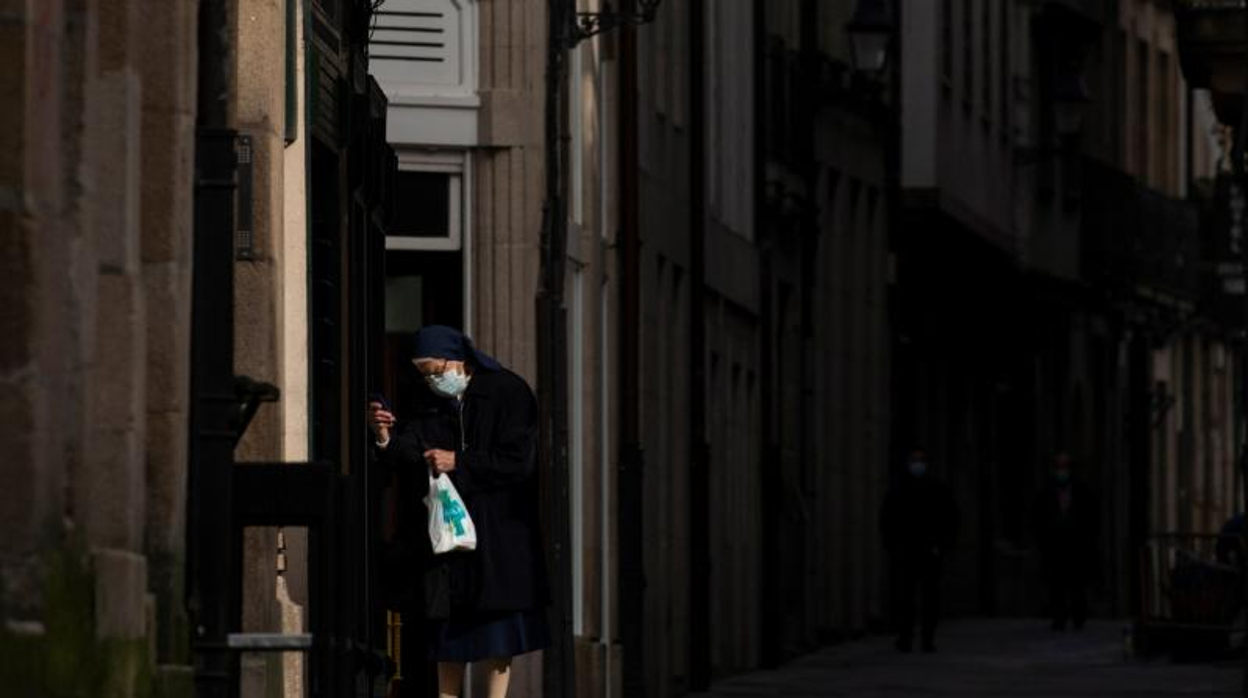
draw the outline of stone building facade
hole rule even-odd
[[[949,574],[954,607],[964,611],[1026,613],[1042,607],[1029,513],[1057,452],[1071,452],[1083,477],[1101,492],[1102,612],[1129,613],[1136,594],[1137,550],[1149,534],[1207,529],[1231,514],[1233,460],[1232,369],[1228,340],[1211,313],[1200,243],[1200,193],[1211,188],[1221,154],[1208,97],[1187,88],[1176,66],[1173,17],[1165,2],[1051,2],[1034,4],[949,0],[939,3],[903,2],[902,178],[907,209],[897,240],[896,386],[893,416],[896,434],[927,443],[959,493],[966,525]]]
[[[801,3],[713,2],[662,4],[651,24],[601,33],[569,46],[561,104],[566,111],[562,163],[568,234],[566,287],[571,613],[578,695],[679,695],[715,677],[780,660],[822,639],[853,635],[880,621],[880,552],[861,532],[883,492],[888,444],[884,270],[887,260],[882,138],[869,107],[850,98],[844,25],[850,8],[818,11],[816,40],[803,39]],[[406,1],[382,8],[372,50],[373,68],[391,100],[389,137],[413,186],[450,196],[452,215],[418,234],[415,224],[390,230],[388,305],[405,310],[388,329],[395,346],[423,320],[463,324],[484,347],[534,381],[537,355],[533,298],[538,280],[541,185],[544,9],[520,3]],[[452,48],[436,66],[411,68],[405,61],[420,49],[404,45],[398,29],[411,23],[389,12],[430,12]],[[841,103],[811,107],[800,100],[799,54],[839,66]],[[813,180],[789,142],[763,143],[759,133],[803,128],[815,163]],[[801,531],[776,547],[764,542],[769,525]],[[785,105],[780,120],[756,111],[765,98]],[[704,225],[700,263],[692,249],[695,225]],[[641,471],[637,500],[622,478]],[[579,13],[610,11],[604,4],[581,2]],[[783,627],[791,630],[774,643],[759,639]],[[636,352],[641,370],[628,373],[628,353]],[[764,575],[767,564],[784,566],[785,574]],[[641,253],[629,262],[630,238]],[[794,505],[767,507],[766,497]],[[631,325],[624,307],[638,308]],[[853,404],[833,396],[852,392]]]
[[[843,31],[853,7],[797,2],[715,2],[665,5],[639,43],[638,103],[642,321],[639,325],[643,370],[641,412],[644,461],[645,695],[682,695],[718,677],[783,661],[822,641],[854,636],[880,624],[883,611],[881,552],[874,538],[876,506],[883,496],[888,460],[886,130],[876,102],[851,88],[850,50]],[[694,241],[700,213],[706,220],[701,260]],[[700,385],[685,382],[699,361],[706,374]],[[699,386],[705,393],[704,409],[687,411]],[[707,499],[704,523],[696,513],[702,497]]]
[[[565,261],[567,483],[546,479],[548,497],[568,485],[568,523],[547,522],[569,576],[552,618],[571,637],[572,695],[682,696],[728,674],[776,664],[816,645],[881,628],[889,612],[876,521],[884,490],[907,448],[922,443],[958,493],[966,523],[947,575],[953,612],[1035,613],[1039,599],[1026,512],[1056,450],[1071,450],[1106,496],[1103,611],[1130,611],[1133,555],[1145,535],[1166,530],[1213,531],[1233,509],[1234,404],[1229,339],[1204,312],[1192,264],[1196,200],[1218,172],[1219,142],[1205,97],[1185,89],[1175,59],[1172,22],[1163,2],[899,0],[901,52],[882,76],[854,71],[844,30],[856,4],[793,0],[667,0],[643,25],[563,37],[556,144],[544,129],[550,4],[536,0],[388,0],[372,17],[369,68],[388,98],[385,135],[397,158],[383,275],[342,278],[354,241],[378,232],[359,220],[361,165],[338,132],[334,98],[351,93],[356,117],[381,103],[362,74],[323,85],[326,20],[342,2],[232,1],[230,123],[244,136],[233,288],[234,371],[278,388],[280,401],[262,406],[234,453],[239,468],[332,461],[346,478],[359,473],[364,432],[351,401],[376,387],[403,405],[406,336],[424,323],[458,324],[509,367],[538,384],[543,223],[553,147],[567,232]],[[198,4],[183,0],[0,2],[5,129],[0,129],[0,336],[0,450],[6,453],[0,506],[0,683],[34,694],[191,695],[192,659],[186,592],[193,178]],[[304,529],[263,525],[242,536],[242,630],[296,633],[311,627],[313,568]],[[244,695],[306,694],[307,661],[277,654],[241,658]],[[517,663],[512,695],[541,695],[560,686],[550,653]],[[357,347],[348,333],[368,334],[369,308],[339,309],[375,283],[384,293],[384,328]],[[397,658],[397,615],[369,637]],[[403,670],[418,695],[423,663],[409,642]],[[618,4],[584,0],[568,7],[589,16]],[[348,542],[373,545],[366,524]]]
[[[182,576],[186,508],[188,387],[197,3],[123,1],[99,3],[54,0],[40,3],[6,2],[0,9],[6,56],[0,78],[4,95],[0,266],[4,271],[1,441],[4,449],[0,590],[0,682],[21,695],[191,695],[191,675]]]

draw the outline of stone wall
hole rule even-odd
[[[0,33],[5,53],[0,88],[4,104],[0,155],[0,270],[7,282],[0,291],[0,447],[5,454],[0,491],[0,681],[23,695],[190,694],[181,573],[185,508],[187,388],[188,384],[196,3],[190,0],[51,0],[35,3],[6,0],[0,4]]]
[[[286,0],[240,0],[235,26],[238,51],[236,105],[239,134],[251,138],[251,226],[253,250],[250,259],[239,259],[234,266],[235,373],[279,386],[283,401],[292,398],[306,405],[306,397],[290,391],[284,380],[295,373],[284,369],[283,332],[285,281],[285,220],[289,205],[306,205],[305,191],[286,186],[287,146],[285,139],[286,79]],[[275,528],[247,528],[243,538],[243,630],[249,632],[281,632],[285,614],[301,620],[300,610],[287,600],[286,609],[279,602],[277,564],[279,531]],[[238,463],[283,461],[284,417],[299,418],[279,405],[263,405],[234,453]],[[244,654],[241,661],[242,696],[298,695],[302,678],[281,673],[282,654]],[[302,571],[307,558],[299,554],[289,561]],[[306,144],[300,139],[290,150],[301,150]],[[304,231],[291,229],[292,234],[305,235]],[[306,268],[306,257],[296,260]]]
[[[470,213],[474,222],[470,240],[473,269],[473,330],[476,342],[536,387],[537,351],[536,295],[539,281],[541,225],[545,178],[543,112],[547,4],[536,0],[480,3],[479,81],[482,104],[480,130],[482,146],[471,154],[475,181]],[[512,696],[541,696],[542,675],[540,654],[519,658],[513,667]],[[485,676],[478,672],[473,682],[474,694],[484,694]]]

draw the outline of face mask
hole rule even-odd
[[[466,390],[469,380],[466,374],[455,371],[444,371],[443,373],[430,375],[425,377],[426,382],[431,390],[442,397],[457,398]]]
[[[911,475],[918,477],[923,476],[927,471],[927,464],[922,461],[913,461],[908,464],[908,469]]]
[[[1069,483],[1071,479],[1071,472],[1067,470],[1056,470],[1054,474],[1055,481],[1059,484],[1064,485]]]

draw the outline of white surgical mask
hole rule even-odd
[[[908,469],[911,475],[918,477],[924,475],[927,471],[927,463],[923,461],[913,461],[909,463]]]
[[[441,373],[426,376],[425,380],[430,389],[438,395],[449,398],[458,398],[466,389],[470,380],[466,374],[449,370]]]

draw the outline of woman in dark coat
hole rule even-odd
[[[422,530],[403,532],[424,542],[429,562],[425,567],[425,591],[432,658],[438,663],[439,691],[444,697],[460,695],[466,662],[487,661],[491,667],[489,696],[499,698],[506,696],[511,657],[547,647],[551,641],[545,615],[548,595],[540,528],[536,471],[537,407],[533,393],[524,380],[481,352],[461,332],[441,325],[422,328],[414,337],[413,362],[425,379],[423,407],[413,418],[396,425],[395,417],[378,402],[370,403],[371,421],[376,436],[379,462],[399,472],[404,506],[414,506],[428,493],[428,474],[447,474],[464,501],[477,533],[477,549],[432,555],[424,517],[414,517]]]
[[[1039,495],[1034,514],[1034,525],[1044,578],[1048,590],[1053,630],[1065,630],[1069,620],[1076,630],[1082,629],[1088,614],[1087,589],[1097,562],[1097,542],[1099,522],[1099,507],[1096,495],[1088,485],[1073,476],[1073,458],[1064,452],[1055,456],[1052,477]]]

